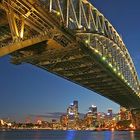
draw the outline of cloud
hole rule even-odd
[[[48,112],[44,114],[30,114],[29,117],[36,118],[50,119],[59,119],[61,115],[63,115],[67,113],[59,112]]]
[[[62,112],[48,112],[44,114],[30,114],[29,116],[33,118],[38,118],[47,119],[45,120],[49,119],[47,120],[54,119],[58,119],[56,120],[61,119],[59,118],[63,115],[66,115],[66,113]],[[85,114],[81,113],[79,115],[80,118],[84,118]]]
[[[50,117],[48,118],[58,119],[61,117],[59,116],[66,115],[66,113],[60,112],[49,112],[45,114],[47,115],[46,116]]]

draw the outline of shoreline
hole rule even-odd
[[[62,129],[55,129],[41,128],[0,128],[0,131],[12,131],[16,130],[14,131],[18,130],[22,130],[20,131],[24,130],[22,131],[26,130],[24,131],[29,130],[34,130],[38,131],[42,130],[51,131],[94,131],[92,132],[96,131],[94,132],[99,131],[97,132],[102,131],[113,131],[111,132],[118,131],[140,131],[140,129],[124,129],[116,130],[118,129],[114,130],[106,129],[100,129],[88,130],[84,130],[80,129],[82,130],[70,129],[64,129],[66,130]]]

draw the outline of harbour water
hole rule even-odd
[[[66,131],[61,131],[43,130],[13,130],[9,131],[0,131],[0,140],[140,140],[140,131],[76,131],[72,130]]]

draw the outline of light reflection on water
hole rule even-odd
[[[67,132],[67,136],[66,140],[74,140],[75,139],[75,135],[76,131],[72,130],[68,130],[70,131],[65,131]]]
[[[77,131],[71,130],[67,131],[63,131],[39,130],[32,130],[24,131],[26,130],[22,130],[18,131],[0,131],[0,140],[35,140],[140,140],[140,131]]]
[[[134,131],[130,131],[130,135],[132,140],[134,140]]]

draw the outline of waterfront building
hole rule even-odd
[[[121,122],[123,120],[132,120],[132,116],[130,111],[123,107],[120,107],[120,118]]]
[[[87,114],[86,114],[84,118],[85,126],[90,128],[93,127],[98,127],[99,124],[97,120],[97,107],[93,105],[91,107],[90,106]]]
[[[62,127],[67,127],[68,123],[68,120],[67,115],[62,115],[60,118],[60,123]]]

